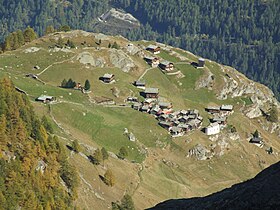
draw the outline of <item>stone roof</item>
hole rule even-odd
[[[159,102],[159,106],[162,107],[168,107],[172,105],[170,102]]]
[[[158,48],[158,46],[154,45],[150,45],[146,48],[149,49],[153,49],[154,50]]]
[[[42,95],[38,97],[37,100],[42,101],[49,100],[53,100],[54,97],[52,96]]]
[[[233,110],[233,105],[222,105],[221,108],[221,110]]]
[[[135,85],[138,86],[145,86],[145,81],[141,81],[137,80],[139,81],[135,81]]]
[[[146,95],[147,93],[150,94],[158,94],[159,93],[159,89],[157,88],[146,88],[145,91]]]
[[[170,64],[174,64],[173,63],[165,60],[163,61],[161,61],[160,64],[166,66]]]
[[[110,79],[115,75],[111,74],[105,73],[107,74],[104,74],[103,78],[107,78]]]

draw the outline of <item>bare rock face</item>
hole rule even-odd
[[[149,209],[155,209],[166,210],[170,209],[193,210],[201,209],[206,210],[214,209],[219,210],[225,209],[230,210],[234,210],[247,209],[256,210],[261,209],[265,210],[276,209],[280,209],[280,181],[279,177],[280,171],[280,161],[266,169],[261,172],[255,177],[252,179],[239,184],[234,185],[230,188],[221,191],[207,196],[205,197],[201,197],[185,199],[169,200],[159,204],[154,207]]]
[[[245,109],[244,109],[243,113],[249,118],[251,119],[254,118],[262,116],[262,113],[260,108],[258,104],[255,104],[251,106]]]
[[[228,98],[228,95],[232,94],[232,93],[238,86],[238,82],[236,80],[232,79],[233,78],[228,79],[224,77],[223,78],[225,82],[225,85],[217,97],[220,100],[224,100]]]
[[[211,152],[207,148],[200,144],[197,144],[196,146],[189,150],[187,157],[194,157],[198,160],[205,160],[211,158],[212,156]]]
[[[81,63],[86,65],[90,65],[96,67],[104,67],[106,63],[106,62],[103,58],[99,57],[101,58],[94,58],[92,54],[88,52],[84,52],[80,53],[77,57],[77,60]]]
[[[205,74],[197,81],[195,86],[195,90],[197,90],[201,88],[209,88],[207,89],[211,90],[213,85],[214,80],[214,76],[206,67],[205,69]]]
[[[130,55],[134,55],[138,54],[143,50],[137,46],[136,46],[133,44],[128,44],[126,48],[126,50]]]
[[[110,61],[115,67],[119,68],[123,71],[125,72],[129,72],[131,69],[135,67],[134,61],[126,54],[121,50],[113,49],[111,49],[109,50],[110,54]]]

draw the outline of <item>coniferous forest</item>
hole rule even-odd
[[[45,33],[47,26],[51,26],[58,28],[64,25],[68,25],[73,29],[81,29],[89,31],[93,31],[93,26],[97,17],[112,7],[120,8],[133,14],[142,23],[141,27],[122,34],[128,38],[134,40],[143,39],[160,41],[174,46],[183,48],[199,55],[236,68],[250,78],[260,82],[270,87],[274,92],[278,99],[280,98],[280,15],[280,1],[276,0],[254,0],[250,1],[240,0],[233,1],[229,0],[208,1],[204,0],[139,0],[59,0],[49,1],[41,0],[2,0],[0,4],[0,40],[3,40],[9,33],[19,29],[24,30],[29,24],[40,36]]]
[[[75,168],[68,163],[66,153],[63,146],[59,143],[58,138],[52,134],[53,129],[48,119],[44,116],[41,120],[36,116],[27,96],[22,93],[17,92],[12,82],[5,78],[0,80],[0,209],[73,209],[73,201],[77,196],[78,177]]]

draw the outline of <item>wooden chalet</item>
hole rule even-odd
[[[214,106],[209,107],[205,108],[206,111],[213,114],[214,113],[220,113],[220,107]]]
[[[112,83],[110,82],[114,81],[115,77],[114,74],[109,74],[107,73],[103,75],[102,80],[104,83]]]
[[[171,62],[165,60],[161,62],[160,61],[159,66],[160,68],[165,71],[170,71],[174,70],[174,64]]]
[[[167,102],[159,102],[158,104],[161,109],[171,109],[173,107],[172,104],[173,103]]]
[[[155,57],[145,57],[144,59],[147,63],[153,67],[157,67],[158,66],[160,62],[159,63],[159,58]]]
[[[143,88],[144,89],[146,84],[145,81],[136,81],[134,82],[134,86],[136,86],[138,88]]]
[[[146,88],[144,92],[146,98],[158,98],[159,94],[159,89],[157,88]]]
[[[147,105],[143,105],[140,110],[142,112],[149,112],[150,111],[150,107]]]
[[[210,118],[210,122],[215,123],[216,122],[221,125],[226,125],[227,124],[227,120],[226,117],[215,117],[211,119]]]
[[[150,45],[145,49],[148,51],[154,54],[159,54],[160,52],[160,47],[155,45]]]
[[[160,115],[162,112],[161,108],[157,105],[156,105],[152,107],[150,111],[150,114],[155,115]]]
[[[134,102],[136,103],[133,103],[132,108],[136,110],[140,110],[142,106],[142,104],[138,102]]]
[[[220,108],[221,111],[224,112],[229,112],[233,111],[233,105],[222,105]]]
[[[169,122],[161,121],[159,123],[160,126],[166,129],[168,129],[173,126],[173,122]]]

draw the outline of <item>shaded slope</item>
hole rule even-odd
[[[224,190],[208,196],[199,198],[182,199],[166,201],[157,205],[150,209],[189,209],[187,210],[196,209],[280,209],[280,189],[279,191],[280,183],[280,162],[275,164],[264,170],[260,173],[254,178],[239,184],[234,185],[230,188]]]

